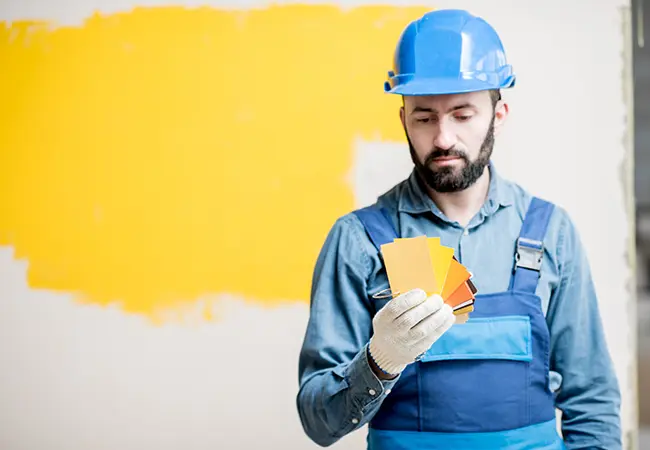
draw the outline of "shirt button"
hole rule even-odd
[[[376,391],[373,389],[369,389],[369,391],[368,391],[371,396],[372,396],[376,395]]]
[[[466,229],[463,231],[463,235],[466,236],[469,234],[469,231],[470,230]]]
[[[360,421],[356,418],[353,418],[352,421],[353,424],[358,424],[359,422]]]

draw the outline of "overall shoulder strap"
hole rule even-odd
[[[381,245],[388,243],[399,237],[387,210],[376,205],[373,205],[359,209],[353,212],[358,218],[363,225],[372,242],[381,254]]]
[[[521,230],[520,235],[516,243],[514,273],[511,282],[511,289],[533,293],[535,293],[540,275],[544,250],[543,240],[547,230],[550,219],[555,207],[552,203],[533,197],[525,217]]]

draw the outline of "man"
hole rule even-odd
[[[496,31],[485,21],[459,9],[430,12],[407,26],[399,41],[385,91],[404,96],[400,116],[407,137],[414,166],[411,176],[383,195],[371,206],[343,216],[333,225],[317,261],[313,281],[310,315],[299,363],[300,385],[296,403],[305,432],[315,443],[326,447],[368,423],[368,448],[374,450],[427,449],[620,449],[619,390],[604,336],[589,265],[576,228],[564,210],[531,195],[521,187],[500,177],[490,159],[495,138],[510,112],[499,91],[514,86],[515,77]],[[439,296],[428,296],[419,288],[390,299],[378,299],[376,294],[389,287],[379,246],[397,237],[412,237],[420,235],[439,236],[443,245],[455,248],[455,257],[471,271],[478,293],[470,319],[462,325]],[[561,438],[555,423],[555,407],[562,411]]]

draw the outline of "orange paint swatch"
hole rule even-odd
[[[475,298],[471,291],[467,283],[463,283],[448,297],[443,297],[448,304],[453,307],[459,306]]]
[[[452,259],[449,270],[447,275],[445,284],[443,288],[442,297],[446,299],[459,288],[458,287],[470,278],[470,274],[466,268],[456,260]]]

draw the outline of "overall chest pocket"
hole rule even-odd
[[[462,360],[495,359],[530,362],[533,356],[532,345],[532,334],[530,317],[526,315],[512,315],[483,318],[470,318],[466,323],[454,325],[439,339],[433,344],[421,359],[422,362],[453,360]]]

